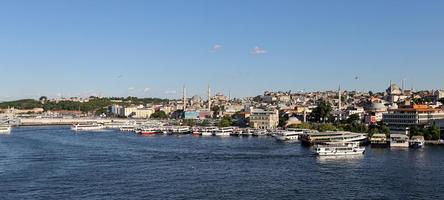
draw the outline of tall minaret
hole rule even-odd
[[[184,84],[183,89],[183,109],[185,112],[186,108],[186,103],[187,105],[186,100],[186,87]]]
[[[211,89],[209,83],[208,86],[208,111],[211,111]]]
[[[338,109],[341,110],[342,104],[342,96],[341,91],[341,87],[339,84],[338,93]]]

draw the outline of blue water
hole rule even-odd
[[[346,158],[319,158],[313,155],[312,150],[297,143],[279,143],[270,138],[228,138],[184,136],[165,136],[143,137],[132,134],[113,131],[94,133],[74,133],[67,127],[23,127],[14,129],[11,135],[0,135],[0,199],[233,199],[237,200],[242,199],[444,199],[444,148],[431,146],[417,150],[368,149],[365,155]]]

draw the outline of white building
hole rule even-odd
[[[277,110],[271,110],[255,109],[251,111],[250,120],[250,127],[254,128],[263,129],[276,129],[279,123],[279,111]]]

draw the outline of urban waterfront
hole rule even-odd
[[[135,134],[110,131],[77,133],[70,130],[67,125],[57,127],[18,127],[9,135],[0,135],[0,191],[1,199],[437,199],[444,198],[442,193],[444,174],[441,166],[444,166],[444,148],[440,146],[428,146],[422,149],[373,149],[368,146],[365,155],[348,157],[331,157],[323,158],[315,156],[311,148],[304,147],[297,143],[280,143],[269,137],[229,137],[225,138],[213,137],[162,135],[143,137]]]

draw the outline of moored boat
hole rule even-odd
[[[76,131],[97,131],[102,130],[106,127],[101,124],[97,123],[93,123],[89,124],[75,124],[71,126],[71,130]]]
[[[286,129],[288,130],[283,130],[279,131],[274,135],[276,140],[279,141],[298,141],[300,136],[300,135],[304,134],[304,131],[306,130],[298,129]]]
[[[376,147],[387,147],[389,146],[389,142],[387,136],[384,134],[373,134],[371,138],[370,139],[371,147],[375,148]]]
[[[315,150],[317,155],[322,156],[337,156],[356,155],[360,155],[365,153],[365,148],[359,146],[359,143],[331,143],[327,145],[317,145]]]
[[[390,147],[393,148],[408,148],[409,146],[409,137],[407,135],[403,134],[391,134],[390,137]]]
[[[309,145],[323,144],[332,143],[343,143],[358,142],[362,144],[367,143],[368,139],[367,135],[362,133],[342,132],[314,132],[310,131],[308,132],[304,132],[304,133],[300,138],[302,144]]]
[[[11,126],[7,125],[0,125],[0,134],[10,134],[12,129]]]
[[[410,147],[413,148],[423,148],[425,144],[425,140],[423,136],[413,136],[410,140]]]

